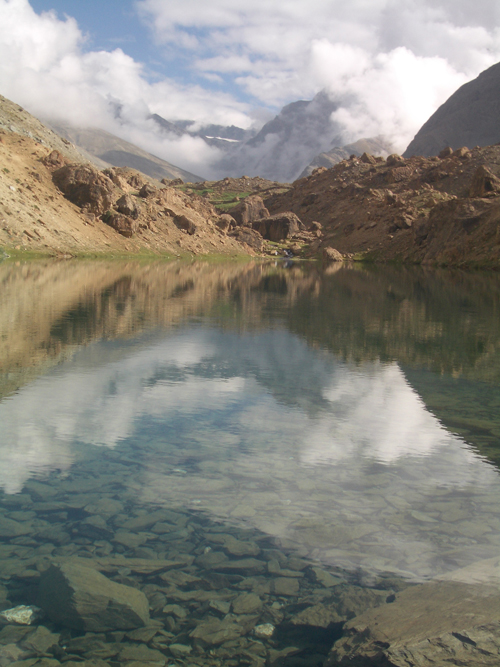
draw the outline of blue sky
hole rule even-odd
[[[150,24],[141,17],[135,2],[128,0],[79,0],[30,0],[30,4],[36,13],[55,11],[59,19],[63,20],[67,16],[75,18],[85,38],[83,49],[87,51],[108,51],[120,48],[136,61],[145,64],[144,75],[148,80],[153,81],[166,77],[185,84],[195,85],[200,84],[212,91],[222,90],[228,91],[237,99],[249,104],[259,105],[263,103],[234,83],[230,76],[220,74],[220,80],[210,80],[192,68],[189,53],[177,48],[171,48],[154,37]],[[205,33],[203,29],[193,26],[188,28],[191,35],[200,37]],[[278,111],[280,104],[264,105],[273,111]]]
[[[459,86],[500,60],[500,2],[494,0],[362,0],[252,0],[129,0],[0,0],[0,93],[17,102],[41,118],[83,126],[96,126],[117,134],[195,173],[206,172],[206,167],[219,158],[216,150],[190,138],[158,137],[148,118],[154,112],[169,120],[190,119],[200,124],[215,123],[257,128],[288,102],[311,98],[322,89],[338,104],[334,122],[342,127],[345,144],[363,137],[388,136],[396,150],[403,151],[420,126]]]

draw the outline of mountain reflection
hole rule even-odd
[[[446,431],[427,409],[396,363],[347,363],[322,350],[315,350],[283,327],[263,332],[235,333],[208,326],[192,326],[136,340],[134,345],[102,342],[76,353],[74,358],[24,388],[0,405],[2,431],[0,483],[7,493],[18,493],[30,476],[56,469],[65,471],[82,457],[102,456],[106,450],[113,450],[117,460],[139,462],[143,470],[139,492],[143,502],[196,507],[219,519],[245,521],[264,532],[316,552],[316,557],[353,567],[384,569],[384,553],[389,545],[402,573],[417,578],[446,571],[444,551],[430,527],[441,534],[435,495],[466,492],[475,505],[500,494],[498,474],[460,440]],[[490,524],[484,537],[453,561],[467,565],[478,552],[494,556]],[[470,508],[466,520],[479,522],[481,514]],[[108,348],[113,348],[114,360],[102,361]]]
[[[417,579],[440,574],[496,554],[500,540],[500,522],[494,510],[500,500],[499,473],[471,445],[482,446],[487,431],[489,454],[494,459],[500,431],[494,381],[499,370],[498,277],[387,269],[369,271],[344,268],[325,274],[313,266],[296,266],[288,270],[272,265],[153,264],[50,264],[1,267],[0,332],[2,399],[0,403],[0,486],[9,494],[19,493],[31,476],[68,473],[82,460],[140,466],[140,481],[134,476],[135,491],[142,502],[188,506],[228,521],[245,522],[306,552],[312,558],[369,571],[389,569]],[[466,440],[446,427],[449,414],[466,432]],[[461,399],[475,408],[472,416]]]

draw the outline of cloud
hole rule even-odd
[[[167,47],[190,48],[193,59],[193,68],[214,75],[233,72],[235,85],[265,105],[280,106],[295,99],[309,98],[324,87],[341,107],[332,120],[341,125],[346,143],[365,136],[388,135],[399,150],[403,150],[427,118],[460,86],[500,59],[500,10],[497,0],[479,0],[473,4],[465,0],[356,0],[346,3],[341,0],[291,0],[286,3],[270,3],[265,0],[258,0],[250,6],[241,0],[217,0],[208,5],[202,0],[187,0],[174,6],[161,0],[140,0],[136,5],[154,30],[157,41]]]
[[[133,142],[167,160],[200,175],[211,175],[221,154],[198,138],[159,137],[147,117],[151,111],[169,119],[189,119],[198,122],[249,127],[290,101],[311,97],[324,88],[340,106],[332,121],[339,126],[346,141],[384,134],[392,139],[397,149],[402,151],[425,120],[460,85],[500,59],[499,6],[497,0],[477,0],[473,5],[465,0],[353,0],[348,3],[338,0],[290,0],[286,4],[257,0],[250,6],[241,0],[172,0],[139,0],[132,5],[154,34],[157,61],[172,65],[172,74],[159,75],[120,49],[91,51],[75,19],[59,19],[55,12],[36,14],[27,0],[0,0],[0,91],[36,115],[82,126],[98,126]]]
[[[253,122],[246,114],[249,105],[239,102],[229,94],[215,93],[198,85],[183,85],[168,79],[152,82],[147,79],[143,66],[118,48],[111,51],[84,51],[85,40],[74,19],[59,20],[53,11],[37,15],[26,0],[0,0],[0,92],[42,118],[82,126],[99,127],[135,143],[161,157],[195,173],[203,173],[209,163],[216,159],[219,153],[197,137],[159,137],[154,126],[148,119],[150,113],[157,113],[169,119],[178,118],[247,126]]]

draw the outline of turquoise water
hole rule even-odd
[[[36,603],[39,577],[52,562],[82,558],[118,582],[146,592],[154,625],[150,635],[100,633],[101,649],[68,644],[82,634],[46,619],[41,624],[59,637],[45,652],[27,648],[8,625],[0,645],[14,647],[3,663],[101,659],[111,665],[131,663],[140,647],[157,653],[144,654],[140,660],[162,665],[274,664],[321,665],[345,621],[414,584],[452,576],[468,583],[471,569],[497,556],[500,545],[499,411],[500,339],[499,278],[495,275],[349,267],[327,273],[313,266],[80,264],[76,263],[0,266],[0,350],[2,354],[0,418],[0,607]],[[329,605],[338,619],[323,628],[299,620],[300,612],[315,604]],[[210,622],[227,633],[215,638],[206,629]],[[270,638],[254,630],[267,623],[274,628]]]

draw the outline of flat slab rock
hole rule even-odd
[[[114,582],[92,568],[80,563],[76,560],[54,565],[42,574],[40,581],[39,604],[55,623],[82,631],[104,632],[114,630],[129,630],[147,625],[149,618],[149,606],[146,596],[137,589]]]
[[[351,667],[424,667],[446,666],[477,667],[481,666],[496,667],[500,664],[500,589],[496,586],[476,585],[453,581],[445,581],[416,585],[398,593],[394,602],[368,611],[349,621],[344,628],[344,635],[334,646],[326,662],[325,667],[344,665]]]

